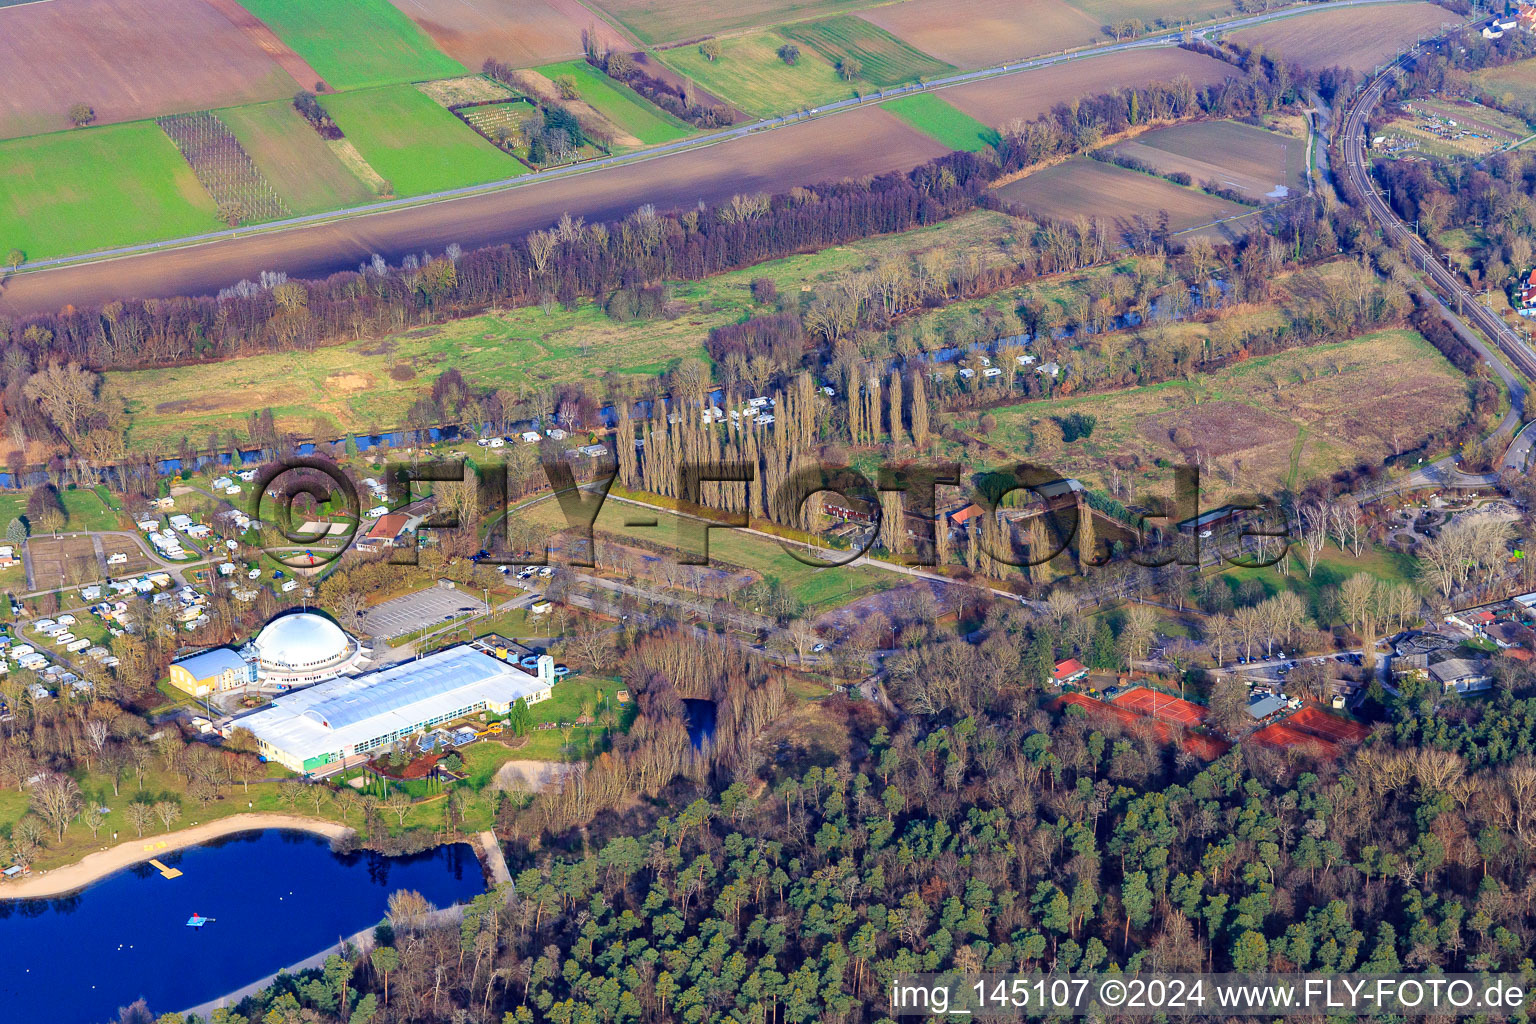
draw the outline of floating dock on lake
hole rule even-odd
[[[189,927],[200,928],[214,919],[203,917],[195,913],[187,920],[186,925]]]
[[[181,870],[167,866],[157,859],[150,859],[149,864],[158,870],[165,879],[173,879],[182,876],[183,872]]]

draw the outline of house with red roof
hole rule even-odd
[[[1518,296],[1517,311],[1523,316],[1529,318],[1536,318],[1536,269],[1534,269],[1521,281],[1517,290]]]
[[[1056,664],[1053,674],[1053,681],[1059,686],[1078,682],[1086,678],[1089,670],[1078,660],[1074,658],[1069,658]]]
[[[357,542],[360,550],[377,550],[394,546],[396,540],[409,521],[409,517],[401,513],[389,513],[378,518],[366,534]]]

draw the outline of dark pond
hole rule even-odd
[[[702,748],[705,741],[713,739],[716,727],[716,705],[712,700],[683,698],[687,719],[687,726],[690,740],[695,748]]]

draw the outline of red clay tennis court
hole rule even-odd
[[[1125,725],[1132,727],[1152,726],[1154,736],[1162,743],[1171,743],[1174,738],[1173,730],[1166,721],[1151,720],[1126,708],[1075,693],[1065,693],[1055,702],[1058,709],[1071,705],[1083,707],[1088,713],[1097,717],[1113,717]],[[1206,760],[1215,760],[1230,750],[1230,744],[1214,737],[1186,733],[1182,738],[1181,744],[1183,749]],[[1162,711],[1161,698],[1159,694],[1158,710],[1160,717]]]
[[[1197,704],[1143,687],[1138,687],[1115,698],[1115,704],[1143,715],[1186,726],[1201,724],[1206,716],[1206,709]]]
[[[1306,707],[1285,721],[1287,725],[1328,741],[1343,744],[1357,744],[1369,736],[1369,729],[1361,724],[1348,720],[1313,707]]]
[[[1299,748],[1326,758],[1336,758],[1341,751],[1338,745],[1283,723],[1275,723],[1253,733],[1249,738],[1259,745],[1276,750]]]

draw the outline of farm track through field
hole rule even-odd
[[[816,117],[778,117],[565,170],[290,220],[258,229],[215,233],[37,263],[9,280],[0,296],[0,312],[25,313],[120,299],[208,294],[266,270],[282,270],[295,277],[317,277],[354,267],[374,252],[391,259],[456,242],[467,248],[509,241],[570,211],[592,220],[621,216],[647,201],[664,208],[722,199],[744,190],[775,190],[822,180],[907,169],[938,154],[940,148],[874,105],[917,89],[905,88],[825,105]],[[1179,35],[1169,34],[948,76],[925,87],[932,89],[979,83],[1111,55],[1163,54],[1178,44]],[[1201,31],[1220,31],[1313,13],[1290,9],[1222,22]],[[1393,0],[1337,0],[1329,9],[1397,2]]]

